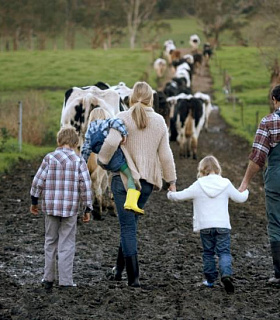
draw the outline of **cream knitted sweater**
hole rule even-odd
[[[123,120],[128,132],[127,141],[121,147],[123,151],[135,182],[140,187],[139,179],[144,179],[161,190],[163,178],[166,182],[176,181],[176,176],[175,165],[172,151],[169,144],[169,138],[168,129],[162,116],[156,113],[152,107],[143,107],[148,117],[148,124],[146,128],[140,131],[136,126],[134,121],[132,118],[132,108],[127,111],[122,112],[117,115],[117,117]],[[120,134],[117,130],[111,129],[98,155],[99,161],[107,165],[112,156],[121,142],[122,138]],[[126,188],[126,181],[125,176],[121,174],[125,186]]]

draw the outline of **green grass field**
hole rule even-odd
[[[251,143],[253,140],[256,128],[259,122],[263,116],[269,113],[269,102],[268,98],[270,85],[270,75],[263,62],[257,48],[251,47],[231,47],[224,47],[216,52],[215,56],[211,62],[211,73],[214,80],[214,86],[215,98],[214,103],[220,107],[222,116],[231,127],[233,133],[243,137]],[[224,92],[224,75],[226,72],[231,78],[231,95],[237,99],[227,103],[227,96]]]
[[[33,121],[39,127],[43,118],[45,128],[43,143],[35,147],[25,143],[22,148],[22,152],[18,153],[17,132],[17,127],[11,131],[13,137],[6,140],[0,135],[0,172],[7,170],[20,158],[32,158],[36,156],[41,156],[48,150],[55,147],[55,135],[60,126],[61,110],[65,91],[73,86],[86,86],[101,81],[114,85],[122,81],[131,87],[137,80],[145,80],[154,88],[156,88],[156,79],[152,66],[154,60],[161,54],[161,50],[149,51],[142,49],[131,50],[127,48],[106,50],[98,50],[82,49],[76,50],[0,52],[0,128],[8,128],[17,124],[17,107],[18,101],[24,101],[23,109],[28,121]],[[268,113],[268,93],[270,76],[264,65],[256,48],[250,47],[224,46],[216,52],[210,63],[211,72],[214,80],[214,97],[213,104],[218,105],[225,120],[231,125],[233,132],[244,137],[252,142],[257,122],[264,115]],[[168,20],[171,27],[170,32],[157,37],[160,44],[168,39],[173,39],[179,47],[189,46],[188,41],[191,34],[196,33],[204,40],[201,28],[195,20],[189,18],[180,20]],[[231,83],[233,92],[239,100],[239,104],[226,103],[226,97],[223,91],[223,75],[226,71],[232,79]],[[37,100],[43,101],[42,113],[36,114]],[[30,130],[30,124],[23,123],[23,130]]]

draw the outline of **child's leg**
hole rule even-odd
[[[231,276],[232,274],[232,257],[230,251],[230,230],[225,228],[217,228],[217,237],[216,235],[217,241],[216,248],[216,252],[219,258],[219,269],[221,277]]]
[[[216,241],[215,236],[215,230],[214,228],[210,228],[208,229],[204,229],[200,230],[200,235],[203,247],[203,260],[204,266],[203,268],[205,277],[208,282],[208,283],[212,283],[216,281],[217,279],[218,273],[216,269],[215,252]]]
[[[124,173],[128,180],[128,183],[127,188],[130,189],[136,189],[136,187],[130,170],[127,164],[128,163],[126,163],[121,166],[120,171]]]
[[[138,205],[138,200],[140,196],[140,191],[136,190],[136,187],[130,170],[127,164],[128,163],[126,163],[121,166],[120,171],[124,173],[126,176],[128,180],[127,190],[128,189],[125,205],[124,203],[124,208],[128,210],[132,210],[137,213],[144,214],[144,210],[139,208]]]
[[[45,254],[44,280],[49,282],[53,282],[55,280],[56,270],[56,258],[58,242],[58,232],[60,224],[59,217],[52,216],[48,215],[45,215],[45,244],[44,248]]]
[[[61,226],[59,231],[58,252],[58,261],[59,281],[59,285],[66,286],[73,286],[73,266],[75,251],[76,231],[77,219],[77,215],[65,218],[63,216],[61,219]]]

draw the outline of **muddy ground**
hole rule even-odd
[[[34,218],[29,212],[30,199],[29,194],[31,182],[41,160],[32,162],[22,162],[12,173],[1,176],[0,193],[0,227],[1,237],[0,260],[0,319],[37,320],[100,319],[104,320],[137,319],[195,320],[200,319],[279,319],[279,307],[280,289],[267,285],[267,280],[272,274],[272,263],[266,229],[262,175],[258,175],[251,184],[249,200],[244,204],[235,204],[230,201],[230,210],[232,229],[232,248],[235,291],[235,295],[227,295],[220,283],[211,289],[202,286],[203,276],[200,237],[192,231],[192,203],[168,203],[165,190],[154,192],[145,208],[146,215],[140,219],[138,236],[141,290],[127,287],[126,281],[116,282],[109,280],[108,276],[115,262],[119,240],[119,230],[117,218],[107,212],[102,221],[91,221],[88,225],[78,224],[76,254],[74,268],[74,279],[79,287],[68,290],[62,290],[55,285],[52,293],[46,293],[39,283],[43,276],[44,256],[44,218],[42,214]],[[246,168],[250,145],[241,139],[229,134],[227,126],[216,109],[210,117],[210,130],[201,134],[199,140],[198,160],[208,154],[213,154],[220,160],[223,170],[223,175],[228,178],[238,187]],[[177,143],[171,142],[178,174],[178,191],[188,186],[196,179],[197,161],[190,159],[180,159]],[[211,80],[206,70],[202,76],[194,78],[195,89],[211,93]]]

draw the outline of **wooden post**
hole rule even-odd
[[[23,151],[22,150],[22,102],[20,101],[18,102],[19,108],[19,123],[18,121],[19,127],[18,138],[19,148],[19,152]]]

